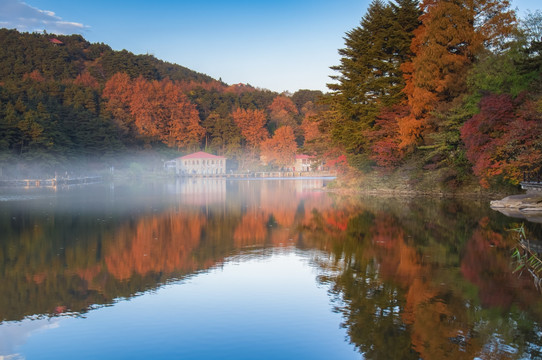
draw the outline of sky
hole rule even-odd
[[[278,92],[306,89],[327,91],[326,83],[333,81],[328,77],[335,73],[329,67],[340,63],[337,50],[344,47],[344,34],[358,25],[371,1],[367,0],[185,0],[83,0],[0,0],[0,27],[13,28],[26,32],[41,31],[58,34],[80,34],[93,43],[104,43],[116,50],[126,49],[136,54],[151,54],[159,59],[178,64],[231,84],[242,83]],[[512,0],[512,8],[516,8],[520,15],[542,8],[538,0]]]

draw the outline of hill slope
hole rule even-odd
[[[119,51],[114,51],[106,44],[91,44],[79,35],[52,35],[32,33],[20,33],[16,30],[0,29],[0,79],[20,79],[25,75],[37,69],[45,77],[54,78],[58,80],[75,78],[80,74],[87,71],[98,81],[103,83],[117,72],[124,72],[133,77],[137,77],[141,75],[150,80],[160,80],[168,77],[172,80],[186,81],[209,82],[215,80],[204,74],[198,73],[182,66],[161,61],[150,55],[136,55],[125,50]],[[53,39],[59,40],[63,44],[54,44]]]
[[[73,168],[75,163],[80,168],[88,168],[91,163],[106,167],[110,165],[121,166],[130,162],[120,159],[127,155],[140,158],[152,154],[159,159],[174,157],[180,153],[204,149],[246,164],[245,154],[251,153],[253,162],[258,158],[253,144],[246,139],[234,114],[256,114],[264,119],[260,132],[263,140],[269,138],[278,127],[288,125],[293,129],[298,145],[302,145],[304,138],[302,127],[305,118],[316,111],[316,99],[322,95],[320,91],[301,90],[289,97],[243,84],[229,85],[184,67],[159,60],[150,55],[135,55],[125,50],[115,51],[105,44],[91,44],[79,35],[60,36],[47,34],[21,33],[15,30],[0,29],[0,161],[0,177],[14,176],[13,168],[18,168],[16,176],[31,175],[37,168],[49,174]],[[251,117],[246,125],[253,128]]]

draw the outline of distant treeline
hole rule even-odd
[[[38,161],[43,168],[54,169],[68,160],[93,158],[106,163],[121,153],[162,152],[164,158],[200,149],[226,156],[241,168],[291,166],[295,153],[304,152],[359,178],[361,173],[397,173],[414,181],[424,177],[440,187],[455,189],[475,180],[485,187],[518,185],[523,171],[539,171],[542,167],[542,14],[538,10],[519,21],[508,1],[482,0],[463,2],[444,0],[397,0],[392,2],[373,0],[358,27],[346,32],[340,63],[332,68],[336,72],[328,94],[309,90],[279,94],[244,84],[228,85],[180,66],[166,63],[148,55],[134,55],[126,51],[114,51],[104,44],[90,44],[79,35],[65,36],[20,33],[13,30],[0,29],[0,170],[11,164]]]
[[[157,152],[163,157],[178,156],[179,152],[187,152],[202,149],[221,155],[247,166],[257,159],[260,143],[272,136],[278,127],[288,125],[291,133],[295,134],[288,145],[290,159],[304,141],[305,136],[301,126],[306,115],[316,112],[316,99],[322,95],[320,91],[302,90],[292,94],[280,94],[243,84],[229,85],[181,66],[161,61],[150,55],[135,55],[127,51],[114,51],[106,44],[91,44],[79,35],[64,36],[38,33],[21,33],[15,30],[0,29],[0,159],[0,176],[7,176],[16,163],[19,169],[38,165],[41,170],[49,173],[66,168],[66,164],[96,162],[112,164],[123,155],[141,151],[148,153]],[[272,147],[267,157],[270,165],[284,157]]]

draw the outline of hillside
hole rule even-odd
[[[90,44],[78,35],[65,36],[20,33],[13,30],[0,30],[3,47],[0,51],[0,176],[31,174],[36,167],[50,174],[67,169],[99,167],[127,167],[145,157],[156,167],[161,160],[200,150],[228,157],[229,170],[246,170],[291,168],[297,153],[311,155],[343,174],[342,180],[356,189],[398,189],[402,191],[469,192],[481,185],[485,191],[515,191],[524,174],[541,172],[542,162],[542,12],[535,12],[520,20],[507,2],[435,2],[435,7],[413,0],[399,0],[395,2],[372,2],[358,26],[346,33],[339,64],[330,68],[336,71],[328,94],[309,90],[280,94],[243,84],[229,85],[175,64],[166,63],[148,55],[134,55],[127,51],[114,51],[105,44]]]
[[[21,33],[15,30],[0,29],[0,170],[0,177],[29,176],[38,170],[48,174],[92,166],[106,168],[112,165],[124,166],[135,159],[152,156],[156,167],[156,159],[170,158],[179,154],[202,149],[229,157],[234,165],[248,166],[255,163],[259,144],[253,142],[246,133],[254,129],[261,137],[261,141],[270,138],[278,127],[288,125],[295,136],[295,148],[303,144],[305,136],[301,126],[306,115],[314,114],[316,100],[322,93],[318,91],[302,90],[290,96],[284,96],[244,84],[229,85],[179,65],[164,62],[150,55],[135,55],[125,50],[115,51],[105,44],[91,44],[79,35],[62,36],[49,34]],[[253,127],[253,116],[263,119],[258,129]]]
[[[2,46],[0,50],[0,79],[20,80],[25,75],[37,70],[46,78],[53,78],[57,80],[65,80],[74,79],[79,75],[88,71],[98,82],[103,84],[117,72],[124,72],[133,77],[143,76],[150,80],[161,80],[167,77],[175,81],[212,82],[213,78],[176,64],[167,63],[158,59],[151,55],[136,55],[125,50],[119,51],[114,51],[106,44],[91,44],[79,35],[52,35],[33,33],[20,33],[16,30],[0,29],[0,42]],[[54,39],[59,40],[62,44],[55,44]]]

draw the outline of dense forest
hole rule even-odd
[[[421,178],[431,175],[433,181],[451,189],[460,186],[474,177],[484,188],[517,185],[524,171],[539,171],[542,164],[542,92],[541,81],[542,59],[542,16],[540,12],[528,13],[524,20],[518,20],[508,1],[485,0],[461,1],[433,0],[398,0],[389,3],[374,0],[358,26],[345,34],[345,48],[339,50],[341,62],[332,68],[336,71],[328,101],[329,107],[317,120],[339,153],[344,153],[350,166],[362,173],[368,173],[376,169],[390,171],[408,167],[410,178],[415,173]]]
[[[268,162],[282,161],[282,145],[293,151],[290,158],[304,142],[303,120],[315,112],[317,99],[323,94],[319,91],[301,90],[293,94],[280,94],[243,84],[228,85],[178,65],[163,62],[150,55],[135,55],[127,51],[114,51],[107,45],[89,43],[79,35],[62,36],[43,33],[20,33],[15,30],[0,29],[0,42],[4,45],[0,49],[0,176],[31,175],[37,170],[50,174],[59,171],[79,169],[96,169],[126,165],[127,157],[131,162],[150,155],[160,168],[160,159],[167,159],[200,149],[228,157],[233,165],[256,166],[261,146],[265,144]],[[290,136],[287,144],[282,144],[280,136],[285,130]],[[283,127],[277,136],[273,136],[278,127]]]
[[[166,159],[197,150],[203,150],[228,157],[230,166],[241,169],[260,167],[277,168],[288,166],[297,152],[312,155],[351,178],[362,179],[400,174],[399,178],[413,184],[425,178],[442,189],[453,190],[474,182],[486,188],[517,186],[524,171],[540,171],[542,164],[542,14],[537,11],[519,19],[507,1],[485,0],[460,1],[438,0],[397,0],[388,2],[373,0],[358,26],[345,34],[345,48],[339,49],[340,63],[330,68],[334,71],[328,93],[308,90],[280,94],[243,84],[229,85],[178,65],[163,62],[150,55],[135,55],[127,51],[114,51],[105,44],[91,44],[78,35],[68,36],[20,33],[14,30],[0,29],[0,167],[0,177],[36,167],[49,172],[60,170],[75,162],[86,168],[94,166],[126,165],[121,155],[129,155],[136,159],[151,154],[157,158]]]

